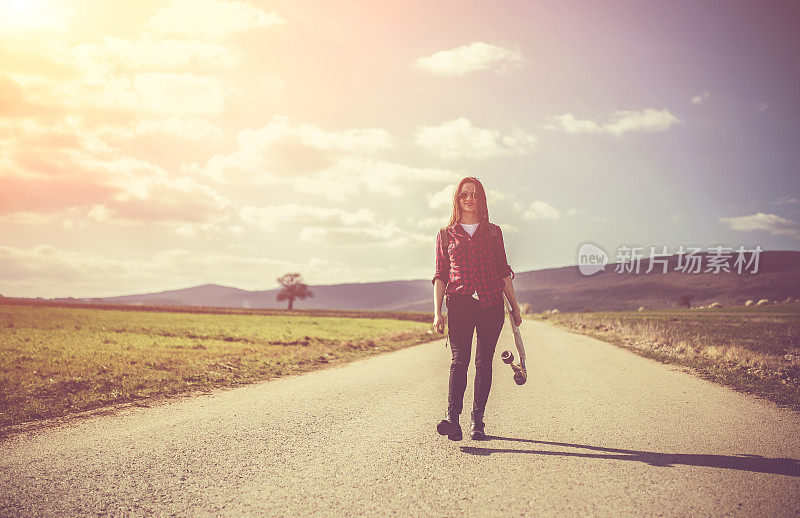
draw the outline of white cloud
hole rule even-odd
[[[53,2],[48,2],[46,6],[39,2],[28,0],[4,0],[3,5],[3,11],[0,17],[0,33],[9,36],[32,36],[38,32],[45,37],[51,37],[55,34],[62,33],[66,31],[76,13],[66,5],[53,5]]]
[[[287,226],[307,226],[328,227],[361,225],[368,224],[374,221],[375,215],[372,211],[363,208],[355,212],[347,212],[340,209],[335,209],[295,204],[288,204],[277,206],[261,207],[245,206],[240,211],[241,218],[248,223],[255,224],[270,230]]]
[[[327,131],[310,124],[293,124],[286,116],[275,116],[269,124],[257,130],[242,130],[237,137],[238,149],[229,154],[218,154],[212,157],[201,171],[203,175],[224,183],[233,183],[244,180],[261,183],[270,178],[290,177],[312,173],[328,168],[341,156],[371,154],[392,147],[392,139],[385,130],[375,128],[365,129],[350,129],[342,131]]]
[[[524,213],[523,218],[527,220],[555,220],[560,218],[561,214],[555,207],[544,201],[537,200],[532,202]]]
[[[97,137],[113,140],[127,140],[142,136],[174,137],[188,141],[216,140],[223,136],[223,130],[218,126],[198,117],[171,117],[163,119],[144,119],[124,126],[110,125],[104,125],[97,128],[92,134]]]
[[[604,128],[609,132],[617,136],[621,136],[625,133],[630,132],[659,132],[667,130],[671,126],[679,121],[667,108],[661,110],[647,109],[640,111],[625,111],[617,112],[612,122],[604,124]]]
[[[507,200],[509,197],[505,193],[492,189],[487,189],[487,202],[490,204],[496,202]]]
[[[71,208],[80,209],[80,214],[66,219],[78,221],[82,217],[97,221],[100,213],[86,214],[91,207],[103,205],[109,213],[106,222],[141,221],[158,222],[158,214],[165,218],[159,222],[174,221],[197,222],[198,218],[218,217],[228,201],[211,188],[186,177],[174,177],[166,170],[150,162],[125,155],[70,122],[53,124],[51,128],[43,121],[30,121],[11,130],[0,126],[0,137],[12,144],[13,153],[3,153],[7,165],[0,174],[3,178],[3,188],[0,192],[0,213],[58,213]]]
[[[37,223],[48,224],[56,214],[68,229],[82,227],[87,222],[125,225],[147,223],[170,226],[207,223],[211,220],[224,220],[229,200],[210,187],[186,176],[174,176],[164,169],[152,163],[124,155],[77,127],[62,123],[48,129],[44,123],[34,123],[12,133],[10,140],[16,149],[2,175],[4,187],[0,192],[0,213],[45,214]],[[0,136],[6,133],[0,127]],[[32,224],[35,218],[27,217]]]
[[[174,34],[192,37],[224,38],[234,34],[256,28],[261,28],[283,23],[284,19],[272,12],[268,12],[240,1],[206,0],[179,0],[161,11],[150,21],[149,28],[154,31],[161,34]]]
[[[763,112],[769,108],[771,107],[771,103],[767,102],[762,102],[764,103],[760,103],[755,107],[755,111],[759,113]]]
[[[111,217],[111,213],[106,206],[101,204],[102,205],[96,205],[91,208],[87,214],[87,218],[95,221],[100,222],[108,221]]]
[[[774,235],[784,235],[796,239],[800,239],[800,223],[784,218],[774,214],[767,214],[759,212],[759,213],[747,216],[733,217],[724,217],[719,219],[720,222],[728,225],[731,229],[739,231],[746,231],[765,230]]]
[[[549,129],[559,129],[568,133],[594,133],[602,131],[601,127],[597,122],[589,120],[580,120],[570,113],[560,115],[551,117],[551,122],[545,127]]]
[[[474,43],[449,50],[443,50],[426,57],[420,57],[412,65],[418,69],[426,71],[438,76],[462,76],[468,73],[480,70],[493,69],[499,72],[506,72],[510,70],[519,68],[523,62],[523,58],[519,49],[503,47],[482,42],[474,42]]]
[[[414,136],[415,143],[420,146],[445,159],[480,159],[508,155],[524,155],[530,152],[536,141],[536,137],[521,130],[516,131],[504,136],[497,130],[487,129],[476,127],[467,119],[462,117],[444,123],[439,126],[431,127],[417,127]]]
[[[25,226],[49,224],[56,221],[60,221],[63,219],[60,214],[27,212],[18,212],[0,216],[0,222],[23,225]]]
[[[447,216],[438,217],[420,218],[410,217],[406,218],[406,222],[431,233],[435,233],[437,229],[441,228],[447,224],[449,220],[449,215]]]
[[[173,72],[186,69],[194,70],[205,67],[233,68],[239,65],[243,58],[242,52],[216,42],[173,39],[156,39],[151,36],[146,35],[138,39],[131,39],[109,36],[102,37],[97,44],[85,43],[76,47],[71,51],[85,60],[100,63],[114,64],[114,67],[142,72],[147,71]]]
[[[26,217],[31,224],[50,225],[55,214],[67,230],[82,229],[88,224],[122,225],[151,224],[186,235],[211,231],[211,219],[224,222],[229,201],[212,189],[187,178],[174,178],[166,169],[138,157],[149,156],[146,150],[125,151],[115,144],[142,135],[173,136],[195,142],[221,138],[222,129],[201,117],[222,114],[228,97],[237,92],[213,77],[181,73],[135,73],[139,69],[166,67],[174,59],[176,68],[200,63],[234,67],[238,62],[226,48],[210,42],[156,41],[145,35],[136,41],[104,36],[100,44],[71,46],[65,41],[54,40],[30,54],[45,63],[52,58],[59,66],[15,74],[6,80],[12,87],[13,103],[26,109],[12,119],[0,119],[0,176],[4,176],[4,187],[0,195],[0,214],[40,214],[41,218]]]
[[[47,44],[30,45],[30,49],[14,49],[14,53],[22,52],[25,57],[8,63],[2,61],[8,75],[2,82],[4,95],[14,94],[17,124],[36,120],[52,127],[69,118],[77,120],[81,134],[128,139],[144,134],[170,135],[192,140],[197,140],[220,137],[221,130],[203,118],[222,114],[230,97],[242,93],[228,84],[229,77],[219,74],[219,68],[236,68],[245,54],[235,47],[207,41],[170,39],[162,40],[145,33],[133,39],[114,36],[102,36],[93,43],[73,45],[63,40],[48,40]],[[18,64],[23,60],[39,64],[33,69],[24,69]]]
[[[389,248],[402,248],[431,246],[431,236],[400,227],[394,222],[387,223],[379,223],[366,227],[304,227],[299,234],[300,241],[323,243],[341,246],[383,246]]]
[[[459,176],[445,169],[421,168],[386,161],[348,157],[338,161],[334,166],[322,172],[313,178],[301,178],[292,184],[297,189],[304,192],[315,192],[318,186],[322,186],[324,194],[332,199],[343,200],[360,192],[380,193],[398,197],[410,192],[438,188],[443,184],[454,183]]]
[[[191,74],[161,73],[144,73],[135,75],[133,83],[133,90],[140,101],[140,108],[149,113],[164,116],[174,115],[180,116],[215,115],[222,113],[225,109],[226,100],[236,92],[233,88],[227,87],[216,78],[208,76],[198,76]]]
[[[325,208],[305,205],[287,204],[287,205],[264,207],[243,207],[240,212],[242,220],[269,230],[290,227],[300,228],[298,237],[300,241],[332,244],[337,245],[362,245],[394,247],[409,246],[419,246],[430,243],[430,237],[404,227],[399,227],[395,221],[385,222],[376,221],[376,216],[373,211],[362,208],[355,212],[349,212],[338,209]]]
[[[84,157],[109,157],[114,150],[97,136],[83,130],[73,118],[66,116],[66,120],[56,121],[39,120],[32,118],[10,119],[0,119],[0,156],[5,162],[0,170],[0,176],[42,177],[43,176],[80,177],[84,180],[88,180],[85,170],[81,171],[78,162]]]
[[[170,117],[170,118],[158,120],[154,119],[142,120],[137,123],[134,130],[134,134],[145,135],[170,135],[190,140],[195,140],[218,139],[224,134],[221,128],[200,118],[186,118]]]
[[[296,188],[308,192],[313,192],[315,182],[319,182],[326,187],[326,193],[329,197],[342,199],[359,192],[380,193],[399,197],[413,191],[426,190],[430,188],[437,188],[443,184],[455,182],[458,177],[455,173],[444,169],[420,168],[386,161],[355,158],[347,158],[340,161],[333,167],[320,174],[313,183],[309,178],[301,179]]]
[[[199,238],[197,237],[208,238],[219,235],[225,230],[219,225],[215,223],[179,223],[174,225],[170,225],[176,234],[188,239]]]
[[[317,126],[309,124],[301,124],[293,125],[286,116],[275,116],[269,124],[256,131],[244,130],[239,134],[238,139],[241,145],[247,145],[264,149],[284,139],[292,139],[299,145],[322,150],[331,150],[364,153],[371,153],[387,149],[392,146],[391,138],[385,130],[374,128],[363,129],[357,128],[340,131],[327,131]]]
[[[429,207],[433,209],[438,209],[444,207],[450,207],[453,202],[454,191],[455,185],[447,185],[440,190],[427,195]]]
[[[691,100],[692,104],[699,105],[703,104],[704,102],[708,100],[710,96],[709,92],[704,92],[701,94],[693,96]]]
[[[376,128],[328,131],[313,125],[291,123],[287,117],[276,117],[266,126],[257,130],[243,130],[237,137],[238,147],[231,153],[214,155],[205,165],[185,164],[182,169],[187,173],[192,172],[220,183],[238,185],[287,185],[299,192],[321,195],[333,200],[342,201],[364,192],[381,193],[398,196],[420,186],[438,189],[444,184],[457,180],[456,173],[441,169],[419,168],[370,157],[393,146],[392,137],[384,130]]]
[[[80,70],[82,75],[79,80],[67,80],[15,75],[14,80],[25,90],[26,100],[37,117],[50,119],[63,117],[65,113],[80,114],[84,125],[98,119],[107,125],[109,120],[131,120],[177,116],[186,117],[219,115],[225,111],[228,99],[241,92],[213,76],[189,73],[134,71],[123,73],[116,71],[117,64],[105,56],[94,56],[90,59],[85,56],[71,60],[71,65]]]
[[[199,183],[188,177],[167,178],[163,177],[152,177],[145,179],[138,179],[127,191],[113,196],[105,205],[111,217],[129,221],[161,223],[202,224],[212,221],[219,222],[225,219],[225,210],[231,203],[229,199],[216,192],[213,188]]]
[[[65,210],[48,214],[35,220],[31,218],[25,218],[28,224],[49,224],[60,221],[67,230],[84,229],[89,224],[106,224],[121,227],[128,227],[138,225],[152,225],[165,228],[185,237],[206,236],[223,231],[220,224],[227,222],[229,218],[227,212],[230,201],[207,187],[196,184],[189,178],[180,178],[175,180],[159,179],[150,186],[142,197],[125,192],[119,193],[99,203],[88,208],[71,207]],[[4,218],[13,222],[16,218],[12,215]]]
[[[648,132],[652,133],[665,131],[675,124],[680,123],[679,119],[666,108],[660,110],[652,109],[619,111],[608,117],[606,122],[601,122],[585,119],[577,119],[573,114],[569,113],[551,117],[550,122],[544,126],[552,130],[559,130],[569,133],[609,133],[619,137],[627,133],[638,132]]]
[[[317,278],[325,278],[320,261],[310,260],[301,263],[259,257],[250,257],[244,254],[208,253],[199,254],[191,250],[175,249],[164,250],[143,259],[114,258],[112,253],[100,255],[61,249],[46,244],[24,249],[0,245],[0,280],[3,286],[3,296],[72,296],[79,297],[120,295],[162,290],[166,288],[181,288],[210,283],[265,289],[274,287],[271,281],[287,271],[301,271],[310,273]],[[253,286],[254,279],[269,279],[266,286]],[[350,266],[348,279],[356,277],[357,267]],[[345,270],[345,265],[331,264],[341,270]],[[169,284],[164,286],[165,278]]]
[[[226,161],[222,169],[222,159],[209,163],[214,169],[203,169],[196,164],[184,164],[183,171],[189,173],[196,172],[222,182],[240,185],[251,183],[259,185],[267,184],[288,186],[298,192],[324,196],[331,200],[342,202],[364,193],[379,193],[394,196],[402,196],[411,190],[426,189],[439,189],[442,185],[455,182],[459,177],[456,173],[442,169],[418,168],[402,164],[354,156],[326,157],[332,164],[322,163],[319,167],[325,167],[305,174],[275,174],[268,171],[260,172],[250,166],[257,161],[247,163],[247,155],[235,157],[238,161]],[[215,176],[223,171],[226,176]]]
[[[501,227],[503,234],[516,234],[520,233],[520,231],[518,227],[509,223],[496,223],[497,225]]]
[[[776,204],[793,204],[798,203],[798,199],[796,197],[788,195],[786,195],[771,203]]]

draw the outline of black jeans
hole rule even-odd
[[[449,381],[448,406],[448,415],[455,417],[462,413],[464,395],[467,383],[467,373],[471,354],[473,333],[477,330],[477,340],[475,364],[476,368],[474,389],[473,414],[482,419],[492,382],[492,362],[496,346],[504,321],[504,309],[502,303],[483,309],[478,301],[469,296],[457,295],[447,297],[449,339],[452,353]]]

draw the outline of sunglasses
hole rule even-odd
[[[457,195],[461,200],[465,200],[471,197],[472,198],[476,200],[480,199],[481,197],[480,193],[476,192],[461,192]]]

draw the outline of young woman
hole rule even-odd
[[[471,439],[479,440],[485,438],[483,417],[492,381],[492,362],[497,341],[504,322],[504,294],[510,303],[515,323],[519,325],[522,321],[512,282],[514,274],[507,262],[502,233],[499,226],[490,223],[484,187],[477,178],[467,177],[460,181],[455,190],[451,217],[448,226],[439,232],[436,245],[436,273],[432,281],[434,285],[434,329],[444,335],[444,319],[442,313],[442,302],[446,294],[448,333],[453,358],[450,367],[447,417],[437,424],[437,432],[453,440],[462,440],[462,432],[459,421],[467,379],[467,372],[471,353],[473,333],[477,331],[475,362],[476,370],[470,432]]]

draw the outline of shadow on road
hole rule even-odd
[[[590,450],[598,453],[525,449],[514,449],[461,446],[461,451],[473,455],[490,455],[496,453],[512,453],[567,457],[575,457],[643,462],[656,467],[671,467],[678,465],[699,466],[792,476],[800,478],[800,460],[785,458],[767,458],[756,455],[746,455],[674,454],[610,448],[577,444],[542,441],[494,436],[487,436],[486,440],[510,441]]]

